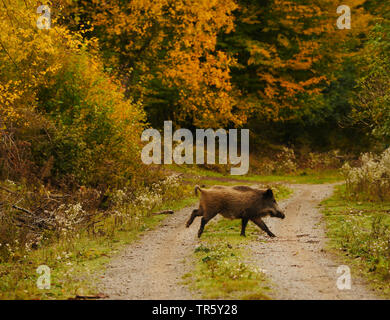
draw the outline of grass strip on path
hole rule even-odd
[[[261,231],[253,223],[249,223],[246,231],[247,237],[240,236],[241,224],[241,220],[230,220],[222,218],[220,219],[212,220],[207,226],[200,240],[200,244],[195,248],[193,258],[195,261],[195,269],[183,277],[184,283],[190,286],[194,290],[200,292],[204,299],[230,299],[253,300],[269,300],[268,294],[270,290],[269,284],[266,276],[262,270],[246,262],[247,258],[250,253],[245,245],[251,241],[257,241],[258,236]],[[286,199],[293,191],[282,185],[278,185],[274,187],[277,200]]]

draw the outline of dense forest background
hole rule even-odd
[[[273,0],[255,1],[213,0],[209,1],[171,0],[98,1],[90,0],[46,2],[51,9],[51,29],[37,29],[37,7],[42,4],[36,1],[4,0],[0,6],[1,23],[0,124],[1,133],[0,164],[2,178],[18,179],[25,178],[58,184],[111,185],[150,176],[140,161],[140,134],[145,127],[161,128],[164,120],[172,120],[177,128],[249,128],[251,133],[251,152],[258,154],[267,154],[283,146],[294,149],[299,155],[314,151],[324,152],[337,149],[347,153],[384,149],[388,144],[390,132],[389,103],[389,6],[385,1],[369,0],[335,0],[295,1]],[[337,7],[342,4],[351,7],[352,29],[338,29],[336,23],[338,18]]]
[[[259,1],[167,1],[152,3],[145,1],[116,2],[105,5],[84,1],[70,8],[73,19],[67,22],[75,32],[90,22],[97,27],[86,37],[98,37],[105,63],[114,70],[120,70],[117,75],[125,85],[127,96],[143,103],[149,122],[155,127],[161,127],[164,120],[171,119],[180,127],[249,127],[255,142],[253,147],[271,143],[310,147],[314,149],[330,149],[338,148],[355,150],[368,147],[372,141],[368,136],[373,128],[374,113],[364,115],[360,112],[372,108],[363,100],[374,80],[367,78],[368,73],[386,87],[386,80],[376,72],[386,67],[386,59],[387,27],[386,4],[382,1]],[[340,30],[336,28],[337,7],[342,4],[348,4],[352,11],[352,30]]]

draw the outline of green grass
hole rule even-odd
[[[189,287],[201,292],[204,299],[250,299],[261,300],[270,299],[267,295],[269,288],[265,275],[257,268],[245,262],[246,255],[242,247],[247,242],[255,239],[258,231],[255,227],[249,224],[247,230],[247,238],[240,237],[240,221],[233,221],[221,219],[218,221],[212,221],[207,225],[206,230],[202,236],[200,245],[195,249],[194,256],[196,262],[196,266],[194,270],[184,276],[184,283],[191,286]]]
[[[390,202],[379,203],[348,200],[345,195],[345,185],[337,187],[334,195],[329,199],[322,202],[323,210],[327,226],[327,234],[330,239],[329,244],[329,249],[339,255],[352,270],[354,274],[365,277],[376,291],[386,297],[390,299]]]
[[[77,295],[93,295],[98,293],[95,286],[99,279],[99,275],[103,273],[105,266],[109,261],[111,256],[119,251],[123,245],[130,244],[146,231],[157,227],[166,215],[146,216],[139,224],[121,229],[112,234],[94,236],[83,232],[79,237],[67,241],[63,240],[53,244],[31,251],[28,255],[21,257],[16,257],[15,261],[0,264],[0,299],[64,299],[73,298]],[[36,283],[38,276],[35,269],[40,265],[48,265],[51,270],[51,289],[38,289]],[[193,204],[197,199],[193,197],[182,200],[166,203],[156,210],[163,210],[167,209],[176,210]],[[109,230],[110,226],[101,225],[100,230]]]
[[[252,241],[257,241],[258,236],[262,231],[256,226],[249,221],[246,231],[246,237],[240,237],[241,225],[241,220],[230,220],[222,218],[218,220],[213,220],[207,225],[200,241],[200,245],[196,248],[193,256],[196,266],[194,270],[184,276],[184,283],[188,285],[193,289],[201,292],[203,298],[210,299],[230,299],[253,300],[266,300],[270,299],[268,295],[270,291],[269,283],[265,275],[261,270],[246,262],[250,253],[245,249],[245,245]],[[292,191],[288,188],[279,184],[275,191],[277,200],[280,200],[288,197]]]
[[[267,183],[265,182],[286,182],[296,184],[316,184],[331,183],[335,182],[342,181],[342,177],[338,170],[326,170],[320,171],[306,170],[302,170],[295,174],[287,175],[269,175],[263,176],[259,175],[245,176],[241,176],[237,179]]]
[[[191,166],[185,167],[176,165],[172,165],[172,169],[178,172],[185,173],[186,175],[201,176],[204,181],[205,177],[216,178],[225,178],[231,180],[231,181],[222,181],[214,179],[209,179],[213,181],[218,181],[219,184],[230,183],[234,180],[240,181],[241,180],[252,182],[266,183],[271,182],[286,182],[296,184],[318,184],[338,182],[344,180],[338,169],[331,169],[318,171],[309,169],[299,170],[294,174],[276,175],[252,175],[254,174],[230,176],[229,174],[225,175],[216,171],[208,170],[195,166]]]
[[[239,184],[242,185],[249,185],[253,184],[249,182],[244,182],[240,183],[240,181],[225,181],[217,180],[210,178],[201,177],[201,178],[194,179],[188,178],[184,180],[190,182],[194,185],[194,186],[198,184],[199,185],[204,185],[207,187],[209,187],[215,185],[220,185],[231,186]]]

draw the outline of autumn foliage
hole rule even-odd
[[[35,12],[40,2],[34,1],[5,1],[6,6],[0,6],[1,30],[6,31],[0,35],[1,50],[0,55],[1,66],[0,83],[0,125],[1,129],[0,160],[1,175],[5,178],[18,179],[25,177],[33,179],[49,179],[54,182],[59,183],[65,179],[79,184],[100,185],[115,184],[122,178],[130,179],[140,173],[140,159],[136,156],[140,146],[138,138],[143,128],[144,114],[142,107],[124,96],[124,90],[119,81],[105,72],[102,62],[94,50],[94,39],[85,40],[80,33],[71,32],[65,27],[52,20],[52,28],[48,30],[39,30],[36,25],[37,14]]]
[[[70,12],[75,12],[75,17],[70,23],[79,26],[90,20],[96,29],[90,33],[100,39],[107,64],[115,68],[120,79],[125,83],[128,94],[144,101],[145,105],[153,109],[152,113],[158,108],[164,108],[165,112],[159,120],[163,120],[167,115],[182,123],[186,120],[195,125],[213,127],[230,123],[237,125],[244,124],[247,116],[243,107],[239,104],[238,95],[230,83],[230,67],[235,64],[234,59],[226,52],[217,49],[217,36],[220,32],[229,33],[234,29],[233,11],[237,9],[237,4],[232,0],[219,1],[215,0],[207,1],[181,0],[177,1],[163,0],[156,1],[152,0],[121,1],[117,0],[108,2],[82,0],[68,8]]]
[[[165,120],[173,120],[176,126],[212,128],[250,127],[255,148],[263,148],[265,143],[309,145],[313,148],[348,148],[354,140],[365,141],[370,129],[387,134],[387,118],[382,116],[382,106],[388,104],[387,95],[382,94],[387,88],[387,53],[388,18],[385,14],[387,5],[379,1],[350,0],[347,4],[336,0],[293,1],[287,0],[252,1],[216,0],[134,0],[130,1],[64,0],[48,4],[52,10],[51,29],[38,30],[36,8],[43,3],[33,0],[4,0],[0,6],[0,63],[0,126],[2,141],[0,149],[0,167],[2,177],[17,178],[26,177],[56,184],[65,181],[95,186],[142,180],[148,175],[140,161],[140,133],[148,123],[159,129]],[[341,4],[350,5],[353,16],[352,30],[338,30],[336,26],[337,15],[336,8]],[[359,128],[359,121],[369,122],[369,129]]]

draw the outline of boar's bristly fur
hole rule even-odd
[[[257,225],[271,237],[275,236],[267,227],[261,218],[267,216],[276,217],[284,219],[285,215],[279,208],[274,197],[272,190],[268,189],[264,191],[247,186],[214,186],[208,189],[204,189],[197,186],[195,188],[195,192],[196,196],[200,190],[200,203],[198,209],[193,210],[191,216],[187,222],[186,226],[189,227],[197,216],[202,216],[201,225],[198,234],[199,238],[203,232],[204,227],[212,218],[219,214],[229,219],[242,219],[242,224],[241,235],[245,236],[245,229],[249,219]]]

